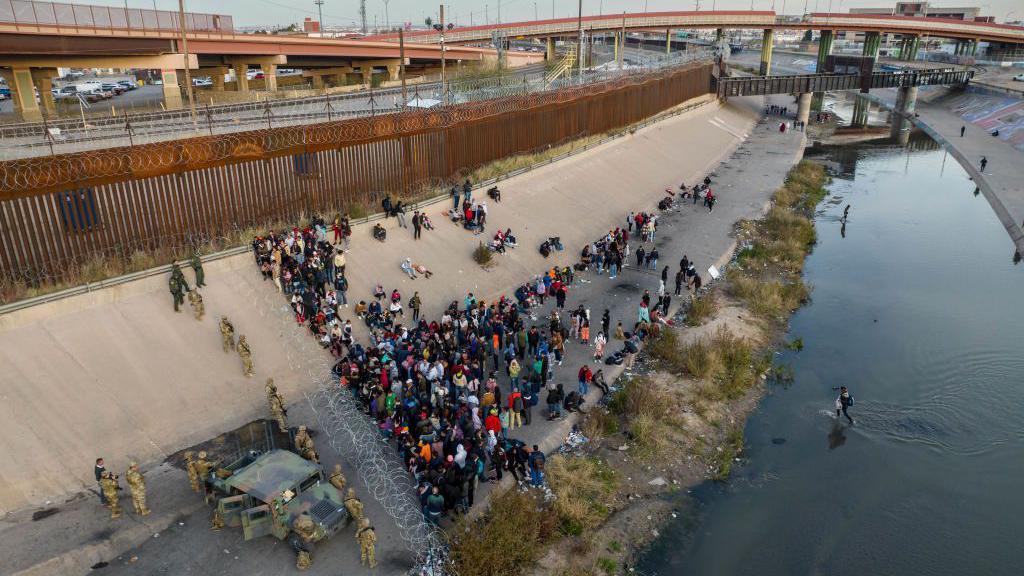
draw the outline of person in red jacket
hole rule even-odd
[[[593,374],[588,365],[584,365],[579,371],[578,376],[578,391],[580,395],[585,397],[588,391],[588,386],[591,382],[593,378]]]
[[[484,426],[485,430],[494,432],[497,437],[502,429],[500,419],[497,414],[497,411],[492,409],[489,412],[484,422]]]
[[[517,387],[513,387],[512,391],[508,398],[508,408],[510,412],[509,421],[509,426],[510,430],[514,430],[517,427],[522,427],[522,419],[521,415],[524,407],[524,403],[522,398],[522,394]]]

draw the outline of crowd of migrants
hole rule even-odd
[[[330,231],[323,220],[315,216],[308,227],[258,237],[253,244],[256,261],[265,275],[289,298],[296,322],[306,325],[313,336],[338,359],[333,370],[341,388],[350,391],[377,425],[382,436],[391,440],[420,486],[420,498],[428,521],[435,522],[452,511],[462,512],[472,506],[479,482],[497,482],[508,472],[521,484],[543,485],[545,454],[515,438],[515,431],[542,416],[552,421],[581,408],[591,384],[608,393],[602,370],[580,367],[575,391],[553,381],[553,369],[562,364],[567,342],[593,346],[595,363],[631,365],[643,339],[664,325],[672,296],[665,289],[668,267],[663,270],[657,301],[645,290],[630,332],[618,322],[612,335],[608,309],[598,321],[581,305],[566,312],[566,299],[578,272],[591,270],[614,277],[628,263],[631,235],[641,246],[634,254],[637,269],[658,270],[658,249],[644,250],[642,243],[655,241],[657,215],[631,212],[624,227],[614,229],[583,248],[578,263],[571,267],[552,267],[515,289],[513,297],[486,303],[468,292],[461,302],[453,300],[438,320],[420,317],[421,301],[417,291],[406,302],[398,289],[388,291],[378,284],[370,298],[356,302],[352,315],[367,326],[370,340],[366,346],[354,340],[352,318],[341,318],[349,304],[345,254],[351,230],[348,217],[336,217]],[[683,286],[700,286],[693,264],[684,257],[676,281],[676,296]],[[554,237],[540,246],[542,255],[563,247]],[[538,310],[551,297],[556,305],[538,324]],[[606,355],[604,350],[613,337],[622,342],[622,349]],[[591,321],[601,326],[592,339]],[[499,231],[499,243],[509,235]]]

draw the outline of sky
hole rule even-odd
[[[446,0],[446,20],[462,25],[483,24],[486,18],[491,22],[497,22],[500,3],[500,21],[505,22],[547,18],[576,16],[578,0]],[[236,26],[282,26],[301,21],[307,16],[317,19],[317,9],[312,0],[185,0],[186,11],[225,14],[232,15]],[[774,8],[776,12],[795,15],[818,11],[845,12],[852,7],[892,7],[896,0],[699,0],[701,10],[734,10],[743,9],[768,10]],[[367,23],[372,28],[375,16],[379,26],[384,26],[385,16],[395,25],[407,22],[422,24],[427,15],[436,19],[441,0],[367,0]],[[635,12],[651,11],[696,10],[696,2],[688,0],[583,0],[583,14]],[[950,0],[930,2],[937,6],[981,6],[983,15],[994,15],[998,21],[1024,19],[1024,4],[1019,0],[998,0],[970,1]],[[323,0],[323,19],[326,26],[346,26],[359,22],[359,0]],[[75,3],[145,8],[177,10],[178,0],[79,0]]]

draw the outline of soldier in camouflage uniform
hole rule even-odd
[[[184,453],[185,465],[191,488],[193,492],[200,492],[199,481],[199,477],[195,466],[194,455],[192,451],[187,451]]]
[[[363,518],[363,505],[356,495],[354,488],[349,488],[345,499],[344,504],[351,517],[357,522]]]
[[[131,462],[126,475],[126,481],[129,487],[131,493],[133,506],[137,515],[144,516],[151,514],[146,505],[146,498],[145,477],[140,471],[137,463]]]
[[[169,290],[172,296],[174,309],[175,312],[180,312],[179,308],[184,302],[184,295],[180,281],[173,275],[169,278]]]
[[[294,446],[297,452],[304,458],[313,462],[319,462],[314,443],[307,430],[306,425],[300,425],[294,440]]]
[[[207,460],[207,452],[203,451],[199,451],[198,457],[193,463],[194,468],[200,485],[206,495],[206,480],[208,479],[211,472],[216,466],[215,462]]]
[[[335,464],[334,469],[329,478],[330,483],[338,490],[339,494],[344,492],[347,481],[346,477],[342,474],[341,464]]]
[[[273,393],[269,393],[269,387],[268,390],[268,399],[272,416],[276,420],[281,432],[287,432],[288,428],[286,418],[287,411],[284,405],[283,397],[274,388]]]
[[[220,323],[220,329],[222,336],[223,349],[225,353],[235,349],[234,330],[233,326],[226,316],[222,316]]]
[[[189,302],[193,309],[196,320],[202,320],[205,313],[203,299],[197,288],[188,293]]]
[[[110,507],[111,513],[111,519],[116,519],[121,517],[121,508],[119,504],[119,496],[118,491],[119,487],[116,476],[111,472],[108,471],[103,473],[100,481],[100,485]]]
[[[361,551],[361,565],[368,565],[371,569],[376,567],[375,552],[375,548],[376,538],[374,530],[367,518],[362,518],[359,522],[356,537],[360,545]]]
[[[240,335],[237,344],[237,349],[243,365],[243,372],[246,377],[250,377],[254,375],[253,363],[251,356],[251,351],[247,343],[245,335]]]
[[[194,251],[190,260],[190,264],[195,273],[195,284],[197,288],[205,286],[205,276],[199,252]]]
[[[301,514],[294,522],[292,528],[298,538],[293,540],[293,545],[297,553],[296,568],[299,570],[305,570],[309,568],[312,562],[311,553],[316,536],[316,526],[307,514]]]

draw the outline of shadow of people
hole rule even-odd
[[[846,237],[846,221],[843,221],[841,225],[841,237],[844,238]]]
[[[829,450],[833,450],[840,447],[845,444],[846,440],[845,427],[837,419],[832,425],[831,429],[828,435]]]

